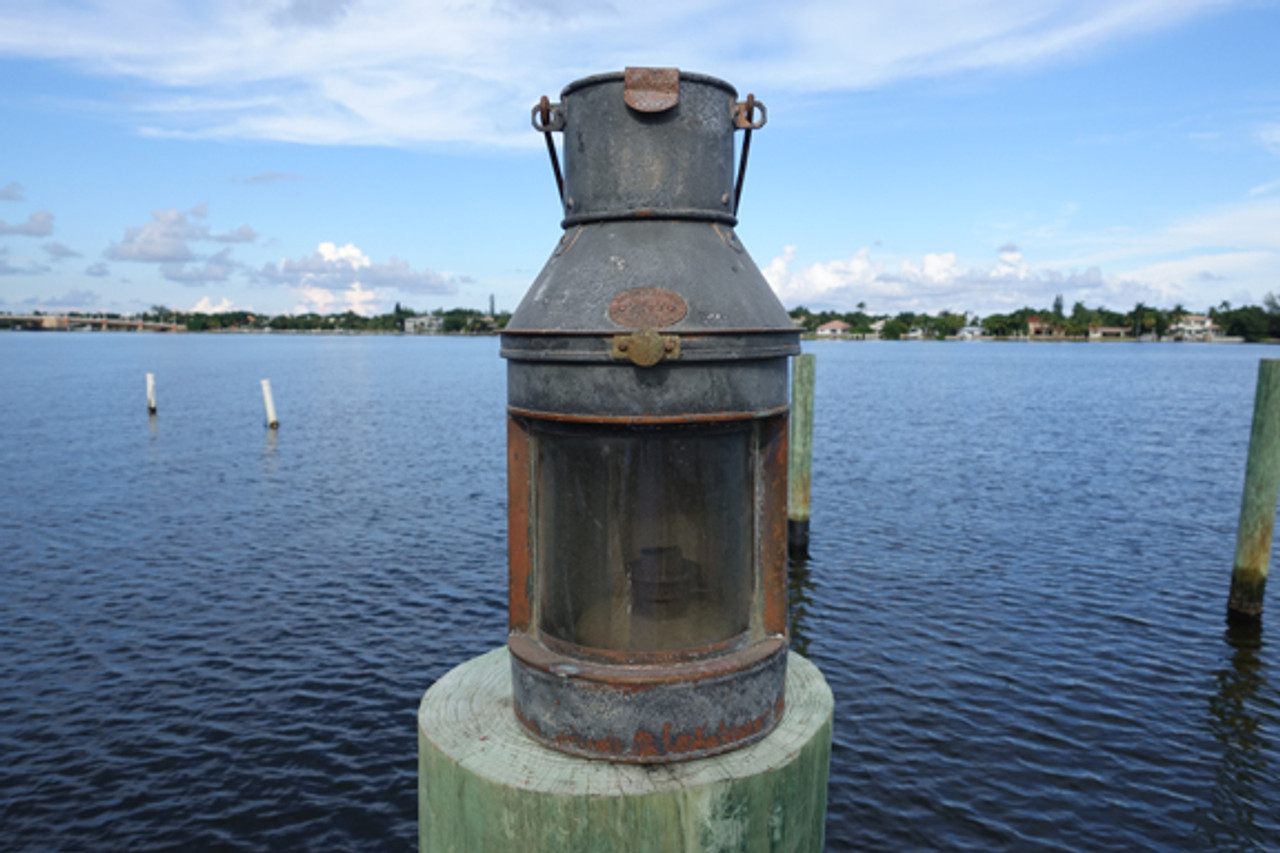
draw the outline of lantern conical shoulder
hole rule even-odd
[[[630,69],[578,80],[563,89],[560,103],[534,107],[534,125],[547,134],[562,132],[564,235],[502,334],[502,355],[508,359],[510,596],[510,637],[515,713],[531,736],[565,752],[619,761],[658,762],[700,757],[734,748],[766,735],[782,716],[786,661],[786,523],[787,357],[799,352],[799,333],[733,231],[740,180],[735,187],[734,133],[763,125],[763,106],[715,78],[668,69]]]

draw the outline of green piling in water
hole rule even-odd
[[[658,765],[626,764],[571,756],[541,745],[528,736],[513,714],[510,660],[505,646],[455,668],[427,690],[418,713],[419,771],[419,853],[782,853],[819,853],[823,850],[834,697],[817,668],[793,652],[788,658],[785,712],[776,729],[759,742],[709,758]]]
[[[812,354],[800,354],[793,359],[792,397],[789,445],[788,486],[788,549],[791,554],[801,556],[808,555],[809,537],[815,369],[816,357]]]
[[[1262,613],[1280,486],[1280,360],[1260,360],[1259,370],[1239,527],[1228,606],[1228,619],[1259,619]]]

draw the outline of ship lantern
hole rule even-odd
[[[786,620],[787,358],[799,352],[799,333],[733,231],[751,131],[765,124],[764,106],[719,79],[672,69],[635,68],[574,81],[554,104],[545,97],[533,110],[533,125],[546,136],[564,212],[562,238],[502,334],[501,353],[507,359],[510,571],[510,650],[516,718],[533,738],[568,753],[616,761],[652,763],[704,757],[764,738],[783,715],[788,640]],[[744,130],[735,185],[735,135]],[[554,133],[561,133],[562,170]]]

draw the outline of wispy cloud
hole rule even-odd
[[[19,275],[32,276],[50,272],[52,268],[37,262],[33,258],[17,257],[12,259],[7,248],[0,246],[0,276]]]
[[[82,257],[81,254],[66,246],[60,242],[54,241],[49,243],[43,244],[42,248],[53,260],[60,260],[75,257]]]
[[[44,297],[31,297],[24,300],[24,304],[35,308],[46,308],[64,310],[86,310],[98,305],[101,297],[96,292],[89,290],[72,290],[60,296]]]
[[[1280,189],[1280,179],[1268,182],[1256,186],[1250,189],[1248,194],[1252,197],[1263,195],[1273,192]]]
[[[50,234],[53,229],[53,215],[47,211],[40,211],[31,214],[25,223],[10,225],[0,219],[0,235],[12,235],[42,237]]]
[[[762,80],[789,92],[856,90],[897,80],[970,70],[1020,68],[1054,61],[1109,42],[1174,24],[1220,6],[1217,0],[967,0],[945,4],[913,0],[871,7],[828,0],[799,0],[784,4],[722,0],[654,0],[644,3],[483,0],[462,5],[435,0],[387,0],[376,5],[332,0],[294,0],[280,4],[195,6],[175,0],[123,6],[103,0],[51,0],[45,3],[11,4],[0,12],[0,54],[51,60],[132,82],[139,121],[154,134],[287,140],[313,143],[406,144],[445,140],[502,145],[534,143],[523,118],[533,100],[583,73],[654,60],[694,70],[712,70],[745,84]],[[580,68],[581,57],[591,57],[596,68]]]
[[[295,173],[289,172],[269,171],[255,174],[244,178],[231,178],[232,182],[247,185],[264,185],[279,182],[298,180],[300,176]]]
[[[230,249],[224,249],[210,257],[201,264],[187,265],[189,264],[168,262],[160,265],[161,272],[165,279],[189,286],[201,286],[213,281],[224,282],[239,265],[229,258]]]
[[[0,201],[24,201],[23,189],[21,185],[15,182],[11,182],[0,188]]]

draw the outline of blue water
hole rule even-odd
[[[0,850],[411,850],[416,838],[415,709],[423,691],[450,667],[505,641],[505,373],[493,338],[0,333]],[[811,558],[791,566],[794,643],[824,670],[837,699],[827,838],[829,850],[1280,850],[1280,645],[1270,639],[1280,602],[1259,631],[1228,629],[1223,620],[1258,359],[1275,351],[1253,346],[870,343],[819,343]],[[258,379],[271,377],[281,422],[278,435],[265,430]],[[157,373],[159,415],[146,416],[144,373]]]

